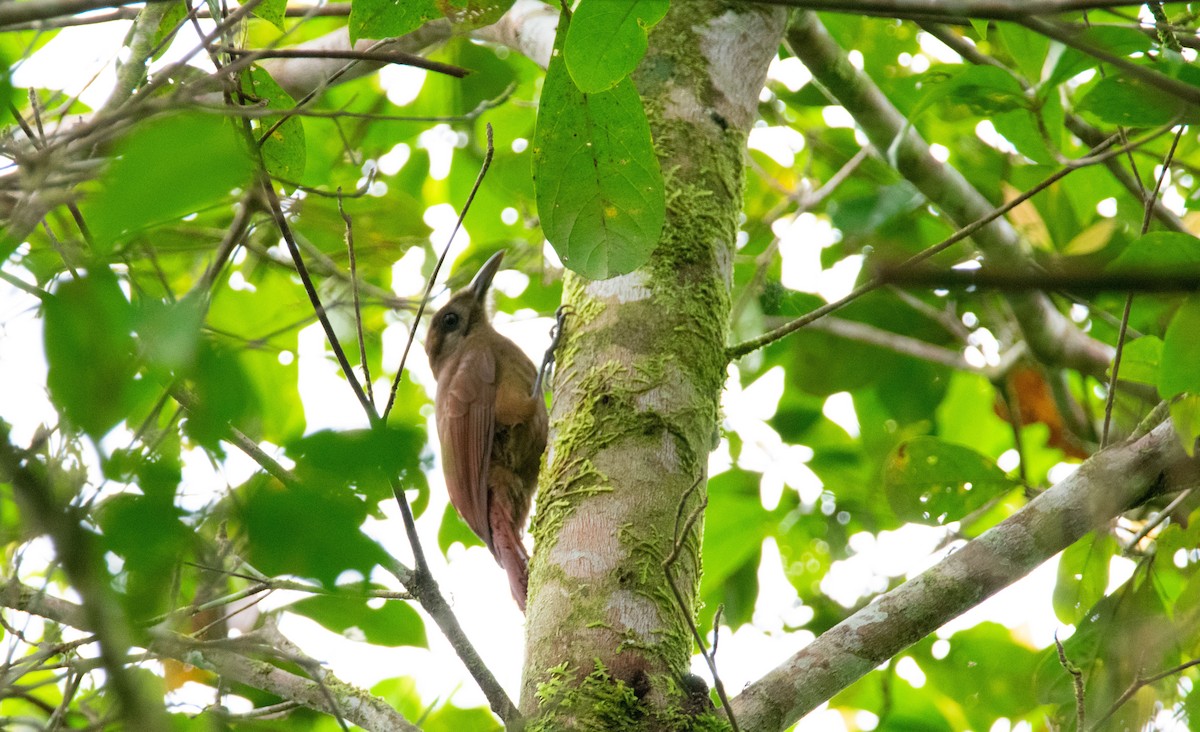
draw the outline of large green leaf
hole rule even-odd
[[[359,529],[371,509],[365,500],[348,491],[328,491],[325,486],[302,483],[284,487],[273,479],[258,475],[239,491],[238,513],[245,531],[243,536],[249,561],[267,574],[293,574],[317,579],[327,587],[333,587],[342,572],[354,571],[366,579],[374,567],[387,559],[386,551]]]
[[[246,186],[253,168],[244,146],[230,123],[216,115],[180,114],[152,120],[134,128],[117,146],[113,162],[99,182],[99,188],[84,205],[86,218],[99,252],[103,253],[123,234],[192,214],[225,198],[233,189]]]
[[[942,525],[960,519],[1016,486],[993,461],[971,449],[931,437],[919,437],[899,445],[889,457],[884,470],[884,487],[891,506],[901,518],[919,523]]]
[[[629,0],[621,3],[608,0],[583,0],[573,14],[563,51],[567,68],[578,89],[585,93],[601,92],[611,88],[632,72],[647,50],[647,32],[665,16],[669,6],[669,0]]]
[[[607,91],[589,95],[579,90],[570,77],[562,52],[569,25],[565,12],[560,20],[553,57],[543,86],[534,141],[534,170],[537,204],[543,231],[567,267],[590,279],[603,279],[630,272],[648,260],[665,221],[665,197],[662,178],[642,103],[633,82],[626,78]]]
[[[300,601],[288,607],[290,611],[309,617],[332,631],[354,638],[359,637],[369,643],[387,646],[428,646],[423,619],[407,602],[400,600],[373,600],[339,594],[335,595],[318,595]]]
[[[51,396],[68,420],[93,437],[100,437],[127,416],[135,395],[145,384],[133,381],[137,369],[136,346],[132,334],[133,312],[114,275],[106,268],[100,267],[85,277],[63,283],[43,304],[44,331],[43,338],[48,366],[47,383]]]
[[[351,10],[349,20],[350,41],[354,42],[361,38],[382,39],[404,35],[429,21],[442,16],[436,0],[351,0]]]
[[[1164,338],[1158,380],[1159,391],[1163,396],[1172,397],[1184,392],[1200,393],[1200,318],[1200,297],[1193,296],[1182,305],[1172,318]]]
[[[268,173],[289,181],[299,181],[305,172],[307,149],[304,126],[300,116],[292,116],[285,119],[282,115],[270,115],[251,120],[251,128],[255,140],[261,150],[262,161]],[[291,96],[276,83],[266,71],[259,67],[255,66],[242,76],[242,91],[253,104],[271,110],[289,111],[296,106]]]
[[[1054,610],[1060,621],[1066,624],[1077,625],[1092,608],[1104,595],[1108,584],[1110,559],[1115,555],[1116,546],[1112,537],[1106,532],[1096,532],[1065,549],[1059,560],[1058,576],[1053,595]]]

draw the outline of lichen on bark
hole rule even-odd
[[[719,432],[719,399],[725,377],[731,270],[741,208],[745,144],[766,70],[782,35],[783,10],[706,0],[676,4],[650,36],[650,48],[634,77],[648,117],[666,187],[666,225],[649,263],[635,272],[597,283],[567,274],[563,298],[572,308],[553,386],[552,435],[532,529],[534,540],[522,708],[534,729],[717,729],[726,724],[684,689],[693,644],[686,617],[694,613],[699,579],[701,521],[695,524],[671,570],[688,608],[684,615],[667,585],[662,565],[675,543],[681,501],[688,495],[688,510],[703,497],[708,455]],[[622,709],[622,727],[609,727],[613,705]]]

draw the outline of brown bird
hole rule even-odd
[[[540,388],[534,393],[538,370],[516,344],[493,329],[486,310],[486,295],[505,252],[499,251],[484,264],[469,287],[452,295],[450,302],[434,314],[426,340],[426,350],[437,384],[435,411],[443,464],[450,500],[467,524],[484,542],[507,573],[512,594],[521,609],[525,609],[528,582],[528,555],[520,539],[536,486],[541,457],[546,445],[548,418]]]

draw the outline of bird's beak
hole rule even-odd
[[[494,277],[500,267],[501,262],[505,254],[505,250],[500,250],[493,255],[481,268],[472,282],[470,289],[477,302],[483,302]]]

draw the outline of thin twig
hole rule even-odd
[[[1088,732],[1093,732],[1098,729],[1142,688],[1163,679],[1180,673],[1190,668],[1200,665],[1200,658],[1196,658],[1146,678],[1138,676],[1125,691],[1101,717],[1088,728]],[[1082,715],[1077,729],[1083,729]]]
[[[354,243],[352,223],[351,219],[344,209],[340,186],[337,193],[338,210],[345,224],[345,240],[348,252],[348,256],[358,343],[360,352],[360,363],[364,376],[364,381],[368,398],[371,404],[375,406],[375,400],[366,349],[357,272],[356,252]]]
[[[1077,730],[1083,730],[1085,721],[1085,695],[1082,671],[1067,658],[1063,644],[1055,632],[1054,639],[1060,665],[1072,676],[1077,716]]]
[[[1186,500],[1195,491],[1195,486],[1187,488],[1183,491],[1165,507],[1156,513],[1154,517],[1139,529],[1127,543],[1123,551],[1125,555],[1131,554],[1136,547],[1146,536],[1170,517],[1174,510]]]
[[[482,182],[491,164],[494,154],[494,138],[491,123],[486,123],[487,147],[482,165],[465,204],[445,245],[431,273],[413,321],[401,360],[392,383],[387,404],[382,415],[385,422],[393,407],[399,385],[405,369],[405,364],[415,338],[415,333],[430,297],[434,285],[455,236],[459,230]]]
[[[740,732],[733,710],[716,666],[715,655],[716,623],[720,616],[720,608],[714,618],[714,643],[713,650],[709,651],[693,617],[693,610],[686,601],[674,577],[673,566],[678,559],[688,536],[692,533],[696,523],[702,516],[707,505],[707,497],[703,498],[683,520],[684,511],[688,498],[700,488],[703,478],[698,478],[682,495],[678,504],[675,525],[675,535],[671,550],[662,563],[664,574],[673,596],[698,648],[712,675],[715,689],[734,732]]]
[[[460,67],[427,59],[421,56],[397,50],[373,50],[282,48],[268,50],[231,48],[222,46],[217,50],[235,56],[242,56],[255,53],[256,58],[306,59],[313,58],[372,62],[410,66],[462,79],[469,74],[470,70]]]
[[[1100,445],[1101,450],[1109,444],[1110,429],[1118,382],[1118,378],[1134,296],[1132,291],[1126,298],[1116,345],[1116,350],[1112,364],[1105,405],[1105,414]],[[1148,232],[1154,208],[1154,203],[1159,196],[1185,126],[1180,124],[1163,163],[1153,191],[1144,202],[1144,212],[1141,229],[1142,236]]]
[[[959,230],[943,241],[926,249],[901,263],[896,269],[906,269],[929,259],[961,241],[1078,169],[1101,162],[1117,154],[1121,154],[1123,150],[1109,150],[1119,137],[1113,135],[1090,150],[1088,155],[1054,173],[1035,186]],[[727,349],[727,358],[734,360],[787,336],[802,327],[838,309],[883,285],[884,281],[878,278],[872,278],[841,299],[818,308],[786,324],[757,337],[735,345]],[[1156,131],[1130,146],[1141,145],[1161,133]]]

